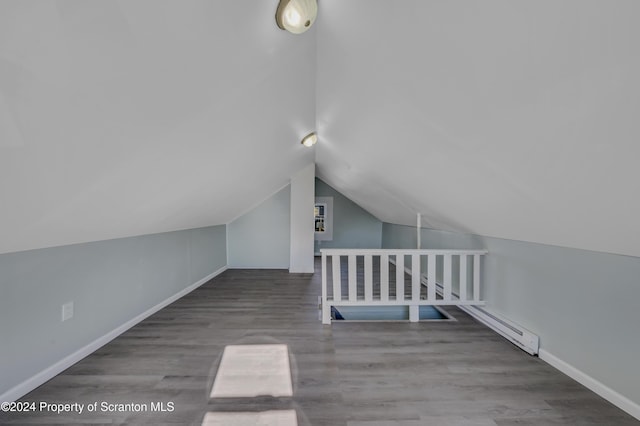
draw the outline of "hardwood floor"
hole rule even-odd
[[[128,331],[107,345],[24,397],[22,401],[86,405],[83,413],[0,413],[0,424],[187,424],[200,425],[206,412],[223,411],[263,411],[277,409],[296,409],[299,425],[383,426],[445,425],[450,426],[565,425],[639,425],[638,421],[537,358],[529,356],[455,308],[446,309],[458,320],[454,322],[396,323],[337,323],[323,327],[318,318],[317,297],[320,292],[320,275],[303,275],[271,270],[229,270]],[[227,344],[282,343],[289,346],[294,390],[292,399],[270,397],[213,399],[209,396],[222,352]],[[145,412],[101,412],[101,403],[136,403],[149,409]],[[152,411],[151,403],[161,403],[168,409],[173,402],[173,411]],[[97,412],[87,412],[86,404],[98,403]]]

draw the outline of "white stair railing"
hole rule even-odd
[[[485,305],[481,295],[480,269],[482,256],[489,253],[485,250],[396,250],[374,249],[321,249],[322,259],[321,267],[322,279],[322,323],[331,324],[331,306],[381,306],[400,305],[409,307],[409,320],[414,322],[419,320],[419,305],[454,305],[477,306]],[[395,274],[390,274],[390,263],[395,265]],[[410,281],[405,280],[405,274],[410,275]],[[331,274],[328,273],[330,263]]]

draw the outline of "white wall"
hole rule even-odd
[[[228,226],[228,240],[229,268],[268,268],[285,269],[289,268],[290,230],[290,184],[275,194],[232,222]]]
[[[473,235],[428,229],[422,229],[422,248],[429,249],[489,249],[483,265],[484,296],[488,308],[501,314],[540,336],[541,357],[546,353],[562,360],[618,393],[629,401],[625,408],[630,407],[636,417],[640,416],[640,371],[637,367],[637,359],[640,352],[640,312],[637,307],[640,296],[640,258],[610,254]],[[416,231],[414,227],[395,225],[384,223],[383,228],[383,247],[388,248],[415,248]]]
[[[315,202],[314,188],[315,186],[315,164],[311,163],[292,177],[291,184],[291,221],[290,225],[291,233],[290,266],[289,270],[293,273],[314,273],[314,218],[313,214]]]

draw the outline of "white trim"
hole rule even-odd
[[[0,396],[0,401],[5,401],[10,402],[15,401],[38,387],[103,346],[143,320],[189,293],[225,271],[229,267],[225,266],[210,274],[142,313],[118,327],[93,341],[26,380],[10,389]]]
[[[444,300],[440,299],[436,300],[422,300],[415,302],[410,299],[397,301],[393,300],[387,301],[380,301],[374,300],[366,302],[366,307],[379,306],[456,306],[460,307],[464,305],[468,306],[471,305],[477,305],[484,306],[485,302],[481,301],[480,302],[471,300],[467,301],[460,301]],[[330,306],[363,306],[363,300],[351,301],[345,300],[335,301],[332,299],[327,299],[327,302],[330,302]]]
[[[585,373],[543,349],[540,349],[539,354],[540,359],[541,359],[602,397],[634,417],[640,420],[640,405],[634,402]]]
[[[287,266],[228,266],[228,269],[237,270],[257,270],[261,269],[270,270],[282,270],[289,271],[289,267]]]
[[[443,255],[447,254],[452,255],[484,255],[489,253],[488,250],[455,250],[418,249],[342,249],[324,248],[319,251],[328,255],[336,255],[343,256],[352,254],[353,255],[373,255],[377,256],[386,254],[391,255],[408,255],[412,254],[425,255]]]

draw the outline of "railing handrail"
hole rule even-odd
[[[356,249],[336,249],[326,248],[324,249],[320,249],[320,254],[335,255],[383,255],[387,254],[389,255],[408,254],[431,255],[483,255],[488,254],[488,250],[484,249],[476,249],[470,250],[460,249],[447,249],[443,250],[435,249]]]

